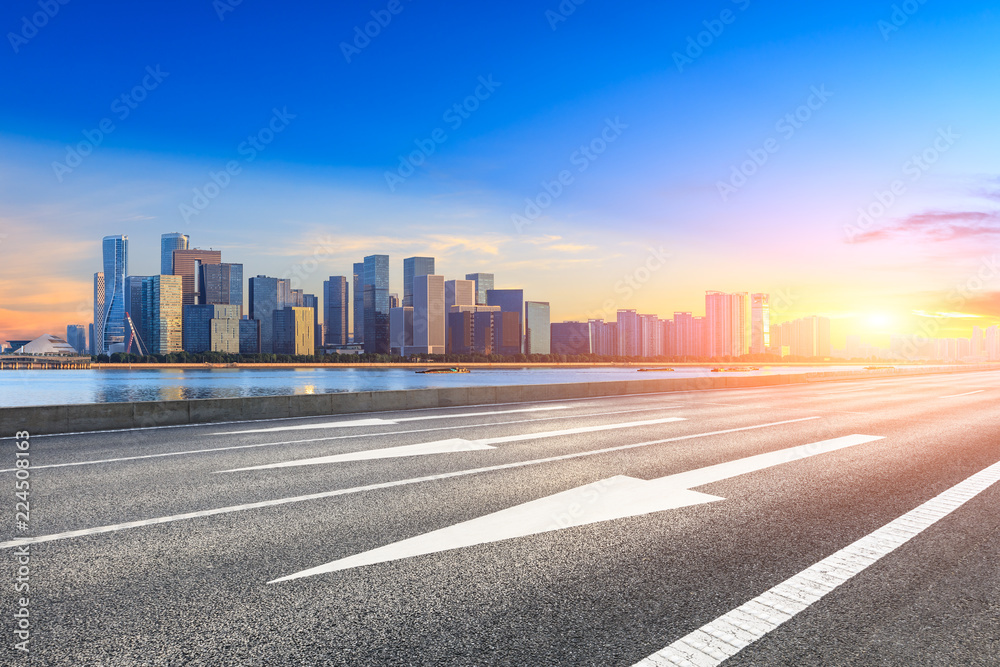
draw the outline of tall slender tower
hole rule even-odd
[[[432,257],[412,257],[404,259],[403,266],[403,280],[404,282],[402,307],[413,306],[413,281],[415,277],[422,275],[431,275],[435,273],[435,259]]]
[[[364,258],[363,269],[364,291],[363,311],[364,329],[364,352],[372,354],[389,354],[389,255],[372,255]]]
[[[127,271],[128,239],[125,235],[105,236],[103,242],[104,290],[104,307],[99,326],[94,326],[101,331],[98,335],[101,342],[99,353],[109,354],[120,350],[114,346],[123,346],[125,339],[125,279]]]
[[[343,276],[331,276],[324,284],[324,294],[323,303],[325,310],[325,323],[326,327],[324,344],[329,345],[347,345],[349,301],[347,277]]]
[[[364,263],[353,263],[353,274],[352,278],[354,306],[353,311],[353,344],[360,344],[364,342]]]
[[[189,248],[189,236],[179,233],[168,233],[161,235],[161,275],[173,275],[173,250],[185,250]]]
[[[751,297],[751,337],[750,350],[751,354],[766,354],[770,347],[769,302],[769,295],[765,293],[753,293]]]
[[[91,325],[90,342],[90,352],[95,355],[102,354],[104,349],[103,338],[103,329],[101,325],[104,316],[105,280],[103,272],[98,272],[94,274],[94,307],[93,324]]]

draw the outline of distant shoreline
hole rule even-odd
[[[473,362],[456,364],[436,362],[362,363],[293,363],[234,363],[230,364],[190,363],[92,363],[90,369],[105,370],[184,369],[273,369],[306,368],[336,369],[351,368],[387,369],[396,368],[413,369],[461,367],[480,370],[526,368],[637,368],[712,367],[718,366],[731,367],[751,366],[756,367],[803,367],[856,366],[860,368],[867,366],[924,366],[930,364],[912,363],[828,362],[652,362],[645,363],[601,362],[567,362],[563,363],[543,362],[539,363],[523,362]]]

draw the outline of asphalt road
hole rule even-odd
[[[30,437],[30,520],[26,532],[15,529],[15,446],[5,433],[0,478],[9,504],[0,557],[14,580],[26,537],[30,537],[29,654],[14,648],[21,593],[4,593],[4,665],[634,665],[974,665],[1000,665],[1000,483],[980,482],[1000,460],[1000,371],[764,388],[707,391],[40,437]],[[841,556],[825,585],[777,599],[768,589],[789,590],[821,562],[871,535],[857,558]],[[735,630],[725,623],[739,607],[771,601],[772,607]],[[888,523],[898,521],[910,532],[878,553]]]

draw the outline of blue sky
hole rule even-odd
[[[0,110],[0,251],[8,260],[0,271],[0,333],[81,319],[104,234],[127,233],[132,241],[132,273],[155,271],[158,235],[166,231],[186,231],[197,246],[223,248],[225,259],[243,262],[249,275],[309,264],[301,286],[318,293],[326,275],[343,274],[364,254],[389,252],[396,282],[404,255],[434,254],[448,277],[492,268],[503,286],[524,286],[528,298],[552,301],[554,319],[594,316],[611,306],[668,314],[674,310],[700,310],[704,289],[796,291],[787,315],[822,313],[849,319],[877,311],[896,313],[892,327],[913,327],[912,311],[949,311],[947,296],[977,271],[996,235],[995,201],[998,95],[994,82],[1000,55],[995,43],[1000,13],[987,2],[939,2],[881,3],[843,2],[811,7],[789,2],[554,2],[462,3],[406,0],[349,4],[185,1],[88,3],[70,0],[34,32],[22,25],[42,10],[38,1],[11,0],[1,10],[0,80],[9,97]],[[894,180],[905,180],[905,192],[869,227],[851,237],[844,231]],[[562,171],[572,178],[557,197],[520,231],[512,222]],[[777,150],[724,200],[718,186],[770,139]],[[115,127],[71,172],[52,168],[103,121]],[[233,160],[240,169],[204,210],[186,217],[182,211]],[[995,283],[968,294],[962,314],[996,318],[1000,312]],[[19,277],[37,251],[53,259],[53,284],[25,288]],[[620,287],[651,255],[666,250],[672,259],[637,290]],[[954,138],[913,181],[904,166],[912,155],[931,149],[942,131]],[[386,178],[419,143],[435,150],[391,189]],[[284,128],[248,161],[244,141],[268,127],[277,108]],[[347,59],[343,48],[373,19],[372,12],[392,19]],[[602,153],[583,158],[579,148],[599,139],[610,123],[618,129]],[[815,107],[791,134],[779,121],[811,101]],[[150,89],[129,109],[120,99],[145,81]],[[480,91],[463,118],[447,111]]]

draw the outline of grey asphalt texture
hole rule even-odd
[[[808,417],[815,419],[542,463],[41,543],[31,545],[31,652],[27,658],[12,649],[14,595],[4,593],[2,664],[64,665],[631,665],[1000,460],[1000,371],[590,399],[31,438],[31,537],[606,448]],[[724,664],[737,665],[1000,665],[1000,485],[993,486]],[[696,489],[724,500],[271,584],[272,579],[616,475],[648,479],[850,434],[885,438],[735,477]],[[680,416],[684,421],[499,444],[491,450],[239,472],[218,472],[242,467],[453,438],[476,439]],[[220,435],[224,432],[375,418],[436,417],[396,424]],[[14,474],[0,474],[10,504],[3,540],[14,539]],[[4,434],[2,470],[13,466],[12,434]],[[554,406],[567,409],[485,415],[477,413]],[[0,550],[8,574],[17,569],[12,549]]]

